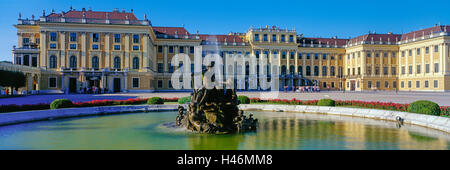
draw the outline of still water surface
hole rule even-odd
[[[30,123],[0,127],[0,149],[149,149],[153,150],[180,149],[238,149],[242,150],[249,149],[273,149],[277,150],[288,149],[295,150],[328,149],[336,150],[345,149],[450,149],[450,137],[448,133],[417,126],[407,125],[399,127],[395,122],[368,119],[315,114],[272,112],[258,112],[254,111],[255,117],[259,119],[258,131],[241,134],[221,135],[198,134],[181,129],[170,128],[164,125],[175,120],[176,112],[154,112],[78,118],[65,119]]]

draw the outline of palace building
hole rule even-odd
[[[209,35],[190,32],[183,27],[173,27],[153,26],[146,15],[141,21],[134,15],[133,10],[129,11],[115,9],[110,12],[93,11],[89,9],[76,10],[71,8],[68,12],[56,13],[52,10],[50,14],[43,13],[39,18],[23,19],[19,13],[18,23],[13,26],[17,29],[18,45],[13,47],[13,64],[0,63],[0,69],[25,72],[28,81],[22,91],[45,93],[81,93],[87,88],[97,87],[103,92],[139,92],[172,91],[171,75],[176,68],[171,60],[175,54],[182,53],[189,55],[193,64],[196,51],[194,47],[201,46],[203,56],[209,53],[217,53],[222,57],[226,54],[248,54],[255,55],[257,59],[264,55],[277,54],[280,65],[279,90],[292,90],[298,87],[315,85],[327,90],[365,91],[370,90],[429,91],[450,91],[450,57],[449,53],[450,35],[450,26],[440,25],[404,34],[395,34],[390,32],[386,34],[370,33],[349,39],[308,37],[298,33],[296,29],[282,29],[275,26],[256,28],[251,27],[246,33],[231,33],[224,35]],[[248,81],[248,65],[246,69]]]

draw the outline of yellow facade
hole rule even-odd
[[[368,34],[351,39],[325,38],[309,38],[297,33],[296,29],[282,29],[277,27],[251,28],[245,33],[231,33],[227,35],[214,35],[192,34],[182,27],[154,27],[146,17],[139,21],[133,14],[124,11],[100,12],[82,9],[82,11],[71,10],[60,14],[54,13],[42,16],[37,20],[24,20],[19,18],[17,26],[18,43],[13,50],[13,63],[29,77],[25,90],[51,93],[84,92],[86,88],[98,87],[102,92],[146,92],[172,90],[170,79],[177,63],[171,63],[172,57],[179,53],[188,54],[193,64],[195,54],[194,47],[202,46],[202,53],[237,54],[250,54],[258,57],[273,54],[279,54],[280,72],[280,90],[286,89],[293,90],[305,86],[317,86],[324,90],[342,90],[357,91],[380,90],[421,91],[450,91],[449,45],[450,37],[447,31],[448,26],[437,26],[405,34]],[[2,69],[10,69],[14,67],[1,65]]]

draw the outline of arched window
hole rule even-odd
[[[30,62],[29,64],[30,57],[29,59],[29,55],[24,55],[23,58],[23,65],[25,65],[29,66]]]
[[[134,57],[133,60],[133,64],[132,68],[135,69],[139,69],[139,58],[138,57]]]
[[[318,66],[314,66],[314,76],[319,76],[319,67]]]
[[[286,66],[284,65],[282,65],[281,70],[281,75],[286,75]]]
[[[322,76],[327,76],[327,67],[326,66],[322,66]]]
[[[310,66],[306,66],[306,76],[311,76],[311,67]]]
[[[295,72],[295,66],[291,65],[290,68],[290,70],[289,71],[292,76]]]
[[[92,60],[91,62],[92,68],[97,69],[99,68],[99,58],[97,56],[93,56],[95,57],[92,57],[91,61]]]
[[[51,57],[50,55],[49,62],[49,67],[52,68],[56,68],[57,66],[57,60],[56,56],[52,55]]]
[[[114,69],[120,69],[121,63],[120,64],[121,60],[120,62],[120,57],[116,56],[114,59]]]
[[[330,68],[330,74],[331,76],[335,76],[335,68],[336,67],[332,66]]]
[[[303,71],[302,69],[304,68],[302,66],[298,66],[298,75],[303,76],[302,72],[303,74]]]
[[[76,68],[77,66],[77,61],[76,56],[71,56],[70,59],[69,63],[70,61],[69,66],[71,68]]]

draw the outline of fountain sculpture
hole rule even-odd
[[[248,118],[245,116],[243,111],[238,109],[239,101],[237,97],[235,88],[231,89],[216,89],[215,87],[211,89],[206,89],[205,84],[199,89],[194,89],[192,94],[186,112],[183,106],[178,106],[178,115],[176,118],[176,126],[185,127],[190,130],[203,133],[208,133],[223,134],[256,130],[257,120],[253,118],[251,113]],[[209,70],[213,66],[208,66]]]

